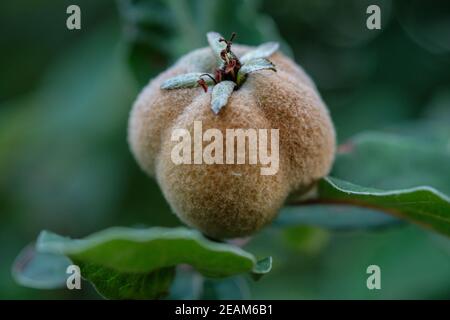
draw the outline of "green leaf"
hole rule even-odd
[[[159,298],[167,294],[172,283],[176,266],[182,264],[188,264],[205,276],[215,278],[227,277],[237,274],[249,272],[260,276],[270,271],[270,265],[265,262],[258,262],[253,255],[237,247],[228,244],[214,242],[205,238],[197,231],[184,228],[160,228],[136,229],[119,227],[104,230],[82,239],[70,239],[44,230],[39,236],[36,247],[39,252],[66,256],[79,266],[83,277],[92,282],[100,294],[108,298],[119,299],[142,299]]]
[[[68,255],[71,259],[100,265],[120,271],[127,272],[149,272],[161,268],[175,266],[182,263],[191,265],[205,276],[214,277],[223,277],[251,271],[256,263],[256,259],[249,253],[235,246],[211,241],[206,239],[197,231],[184,228],[161,228],[157,227],[145,229],[137,229],[121,227],[114,227],[94,234],[83,239],[72,239],[63,237],[44,230],[38,238],[37,247],[39,251]]]
[[[252,60],[264,58],[268,58],[279,49],[279,43],[275,42],[268,42],[260,45],[255,49],[249,52],[244,55],[239,59],[242,64],[248,63],[248,62]]]
[[[375,132],[367,132],[355,136],[341,146],[332,171],[331,176],[365,186],[370,186],[381,190],[403,189],[423,185],[428,185],[450,195],[450,149],[446,148],[444,144],[431,139],[423,140],[414,137]],[[443,137],[449,138],[443,133]]]
[[[233,92],[234,89],[236,85],[233,81],[223,81],[214,86],[212,93],[211,107],[212,111],[216,114],[218,114],[223,107],[227,104],[229,98]]]
[[[36,252],[34,245],[29,245],[22,250],[13,264],[12,271],[12,275],[16,282],[24,286],[39,289],[54,289],[64,287],[67,278],[66,269],[72,263],[66,256],[58,254]]]
[[[271,70],[276,72],[276,69],[274,64],[268,60],[266,59],[260,58],[262,59],[257,59],[251,60],[244,64],[240,69],[237,76],[237,85],[241,85],[246,78],[249,73],[262,70]]]
[[[304,226],[314,226],[336,231],[345,231],[357,229],[372,229],[400,224],[400,220],[387,214],[368,208],[361,208],[349,205],[342,205],[310,204],[306,205],[290,205],[283,207],[273,225],[277,227]]]
[[[366,207],[376,209],[387,212],[395,216],[426,227],[433,230],[444,234],[450,237],[450,199],[446,196],[433,188],[425,186],[399,190],[385,191],[372,188],[363,187],[341,180],[334,178],[325,178],[320,181],[318,187],[318,193],[319,201],[325,203],[334,203]]]
[[[360,185],[369,185],[376,188],[368,191],[377,194],[386,190],[393,190],[405,197],[403,189],[408,189],[420,185],[430,185],[441,190],[450,190],[449,172],[450,153],[440,145],[421,142],[414,139],[383,133],[365,133],[356,136],[341,147],[333,168],[333,175],[341,179],[350,180]],[[308,206],[300,205],[290,205],[283,208],[273,225],[284,227],[288,226],[305,225],[315,226],[335,230],[370,229],[398,225],[402,222],[398,218],[405,218],[405,214],[411,216],[410,209],[405,205],[396,204],[397,208],[392,208],[387,204],[376,203],[376,205],[364,202],[353,203],[350,198],[344,201],[319,194],[319,200],[307,202]],[[414,210],[427,210],[434,212],[435,208],[427,206],[423,209],[415,208]],[[417,205],[407,204],[411,207],[417,207]],[[409,219],[418,219],[410,216]],[[410,213],[402,212],[404,209]],[[390,215],[385,212],[395,213]]]
[[[222,63],[221,53],[225,48],[226,50],[226,43],[224,42],[219,41],[219,40],[224,38],[222,35],[216,32],[208,32],[207,34],[207,38],[209,45],[213,51],[218,63]]]
[[[164,297],[169,293],[169,289],[174,278],[175,272],[175,267],[162,268],[149,272],[135,273],[119,272],[111,268],[107,268],[97,264],[85,263],[74,259],[74,264],[79,265],[83,277],[92,283],[99,294],[108,299],[156,299]]]
[[[213,78],[215,77],[211,74],[207,74],[210,76],[207,76],[203,73],[189,73],[185,74],[182,74],[168,79],[161,84],[161,89],[165,89],[169,90],[171,89],[188,88],[199,87],[198,80],[203,79],[207,85],[213,85],[214,83]]]
[[[252,273],[252,275],[255,280],[259,280],[263,275],[271,271],[272,267],[272,257],[267,257],[263,259],[262,259],[257,262],[253,268]]]

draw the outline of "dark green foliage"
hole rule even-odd
[[[130,273],[74,258],[82,268],[85,278],[94,283],[98,291],[108,298],[157,298],[169,292],[168,298],[352,298],[387,299],[450,298],[449,239],[431,230],[448,235],[450,180],[449,149],[450,93],[449,4],[419,1],[378,1],[382,11],[382,31],[370,31],[365,28],[365,9],[372,1],[268,0],[264,1],[148,0],[97,1],[78,1],[83,13],[82,31],[69,33],[65,26],[65,8],[73,2],[44,0],[38,3],[5,1],[0,4],[0,26],[5,36],[0,57],[0,234],[2,262],[0,266],[0,298],[99,298],[86,281],[81,291],[26,289],[16,283],[37,288],[64,287],[66,257],[58,254],[37,252],[30,246],[25,252],[34,252],[33,260],[21,255],[13,266],[14,258],[43,228],[77,238],[114,225],[175,227],[179,225],[156,185],[141,172],[130,155],[126,141],[127,116],[133,100],[143,85],[183,54],[195,48],[206,46],[205,33],[213,29],[227,35],[237,31],[237,43],[257,44],[269,41],[280,42],[282,51],[293,56],[314,79],[333,116],[341,146],[332,174],[338,180],[328,179],[321,182],[316,203],[290,204],[275,223],[249,241],[242,239],[223,245],[238,249],[236,243],[258,257],[273,256],[273,270],[259,282],[240,276],[212,280],[183,264]],[[365,268],[374,263],[383,267],[383,291],[367,291]],[[243,273],[261,265],[254,260]],[[404,193],[397,190],[425,187]]]

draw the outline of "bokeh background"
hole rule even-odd
[[[394,132],[427,140],[436,137],[435,127],[450,151],[450,5],[448,1],[285,0],[237,1],[168,0],[114,1],[19,0],[0,2],[0,299],[99,298],[86,282],[81,291],[28,289],[17,285],[11,276],[10,269],[16,255],[44,229],[75,237],[80,237],[110,226],[176,226],[180,223],[171,212],[156,183],[141,172],[130,154],[126,140],[127,117],[134,99],[147,80],[171,64],[179,55],[206,44],[205,33],[212,29],[227,35],[234,31],[238,33],[237,43],[256,44],[270,40],[280,41],[284,52],[294,58],[314,79],[333,116],[340,143],[362,131]],[[408,224],[376,231],[331,232],[317,228],[303,227],[281,231],[268,228],[255,237],[246,248],[259,256],[273,255],[274,271],[257,283],[239,277],[223,283],[207,282],[203,295],[216,298],[333,299],[425,299],[450,298],[450,240]],[[382,269],[382,291],[369,291],[366,287],[366,266],[377,263]],[[71,4],[79,4],[82,14],[82,30],[69,31],[66,27],[66,7]],[[382,14],[382,30],[366,29],[366,9],[369,4],[379,4]],[[450,195],[450,176],[447,183],[440,190]]]

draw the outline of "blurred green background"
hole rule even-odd
[[[205,32],[215,30],[227,36],[234,30],[238,35],[236,42],[256,44],[269,40],[281,41],[284,52],[294,58],[314,79],[333,116],[340,143],[358,132],[372,130],[398,133],[423,139],[444,139],[443,148],[450,148],[450,3],[417,1],[316,0],[206,1],[197,0],[111,1],[20,0],[0,2],[0,299],[99,298],[86,282],[82,291],[57,290],[45,291],[19,287],[11,277],[10,269],[16,255],[44,229],[77,238],[113,225],[142,226],[174,226],[180,223],[171,212],[156,183],[142,173],[129,152],[126,140],[127,117],[134,99],[142,87],[150,78],[166,68],[180,55],[194,48],[206,45]],[[273,255],[274,271],[257,283],[238,278],[232,286],[240,287],[242,297],[284,299],[364,298],[413,299],[450,298],[450,241],[411,225],[374,231],[334,232],[308,227],[283,231],[267,228],[250,242],[247,249],[259,256]],[[369,291],[366,287],[366,267],[376,263],[382,268],[382,291]],[[366,29],[366,7],[371,4],[379,4],[382,14],[382,30]],[[81,9],[82,30],[66,29],[66,7],[77,3]],[[450,195],[450,176],[446,188],[440,190]]]

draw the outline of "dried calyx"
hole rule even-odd
[[[209,86],[213,87],[212,95],[211,108],[216,115],[226,104],[233,91],[238,89],[245,81],[249,73],[261,70],[269,70],[276,71],[274,64],[270,62],[267,58],[277,51],[279,46],[277,42],[269,42],[261,45],[244,55],[239,59],[231,50],[232,43],[236,35],[234,32],[228,41],[218,33],[210,31],[207,35],[208,42],[217,60],[217,66],[213,73],[203,73],[199,72],[182,74],[167,80],[161,85],[161,89],[166,89],[191,88],[201,86],[207,92]]]
[[[236,33],[233,33],[230,38],[230,41],[223,38],[218,39],[219,43],[225,43],[225,48],[220,51],[220,55],[221,63],[220,67],[215,69],[214,73],[214,77],[207,73],[202,74],[198,80],[198,84],[207,92],[208,86],[206,82],[202,77],[208,77],[216,84],[222,81],[232,81],[237,84],[237,75],[241,67],[241,63],[235,54],[231,50],[232,42],[236,35]],[[216,37],[214,36],[211,46],[214,46],[216,43]]]

